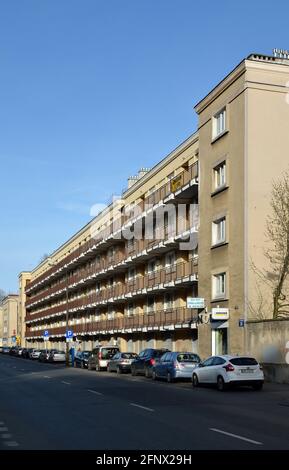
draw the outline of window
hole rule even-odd
[[[134,312],[135,306],[133,302],[129,302],[131,303],[128,303],[127,310],[127,316],[129,317],[133,316]]]
[[[128,280],[131,280],[135,278],[136,276],[136,272],[135,268],[129,268],[128,271]]]
[[[170,252],[166,254],[165,259],[165,263],[166,271],[171,271],[173,267],[174,269],[175,267],[176,258],[175,256],[175,252]]]
[[[107,252],[108,259],[110,262],[113,258],[115,253],[115,249],[114,247],[110,247]]]
[[[226,129],[226,109],[224,108],[216,114],[213,118],[213,138],[215,138],[222,134]]]
[[[147,269],[147,273],[149,274],[153,274],[156,270],[156,262],[155,260],[151,260],[148,262]]]
[[[155,309],[155,301],[154,297],[150,296],[147,299],[147,310],[146,308],[147,314],[149,314],[154,313]]]
[[[212,223],[212,245],[215,245],[226,242],[226,219],[224,216],[223,218],[216,220]]]
[[[101,286],[100,282],[97,282],[96,285],[96,291],[97,293],[100,292],[101,288]]]
[[[220,298],[225,297],[226,291],[226,273],[218,273],[220,274],[213,275],[213,298]]]
[[[110,320],[114,319],[115,315],[115,313],[113,309],[114,308],[109,307],[107,315],[107,319]]]
[[[226,162],[222,162],[221,164],[214,168],[214,190],[216,190],[226,185]]]
[[[164,310],[168,310],[173,309],[174,305],[174,298],[172,293],[166,293],[164,296]]]

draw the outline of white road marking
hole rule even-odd
[[[72,384],[70,383],[65,381],[61,381],[61,383],[68,385]]]
[[[43,376],[43,378],[52,378],[49,376]]]
[[[99,395],[104,395],[100,392],[99,392],[92,390],[88,389],[87,391],[94,394]]]
[[[145,409],[144,410],[152,412],[155,411],[155,410],[144,406],[133,403],[130,403],[131,406],[137,407],[141,409]]]
[[[232,437],[241,440],[257,445],[263,445],[263,443],[261,442],[250,439],[243,436],[238,435],[227,432],[216,428],[210,428],[211,431],[226,435],[230,437]]]

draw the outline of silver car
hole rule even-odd
[[[191,379],[193,371],[197,367],[200,362],[200,358],[197,354],[190,352],[167,352],[157,361],[153,367],[152,373],[152,377],[155,381],[158,378],[162,378],[167,380],[167,382],[172,382],[178,379]]]
[[[33,350],[29,352],[29,358],[34,360],[35,359],[39,359],[40,353],[41,355],[41,350],[39,349],[33,349]]]
[[[64,351],[54,350],[52,351],[51,351],[48,358],[48,362],[65,362],[66,358],[66,355]]]
[[[118,352],[118,353],[114,355],[112,359],[108,362],[107,370],[110,372],[117,372],[119,375],[123,372],[131,372],[131,365],[132,361],[138,357],[136,353],[126,352]]]

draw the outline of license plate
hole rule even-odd
[[[241,373],[254,373],[254,370],[252,369],[241,369]]]

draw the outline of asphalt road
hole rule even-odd
[[[119,376],[105,372],[100,373],[78,369],[66,369],[63,365],[44,364],[10,356],[0,355],[0,449],[28,449],[32,450],[81,449],[101,450],[105,449],[170,450],[220,449],[231,450],[289,449],[289,385],[266,384],[262,392],[243,389],[224,392],[206,388],[193,389],[190,383],[167,384],[129,375]]]

